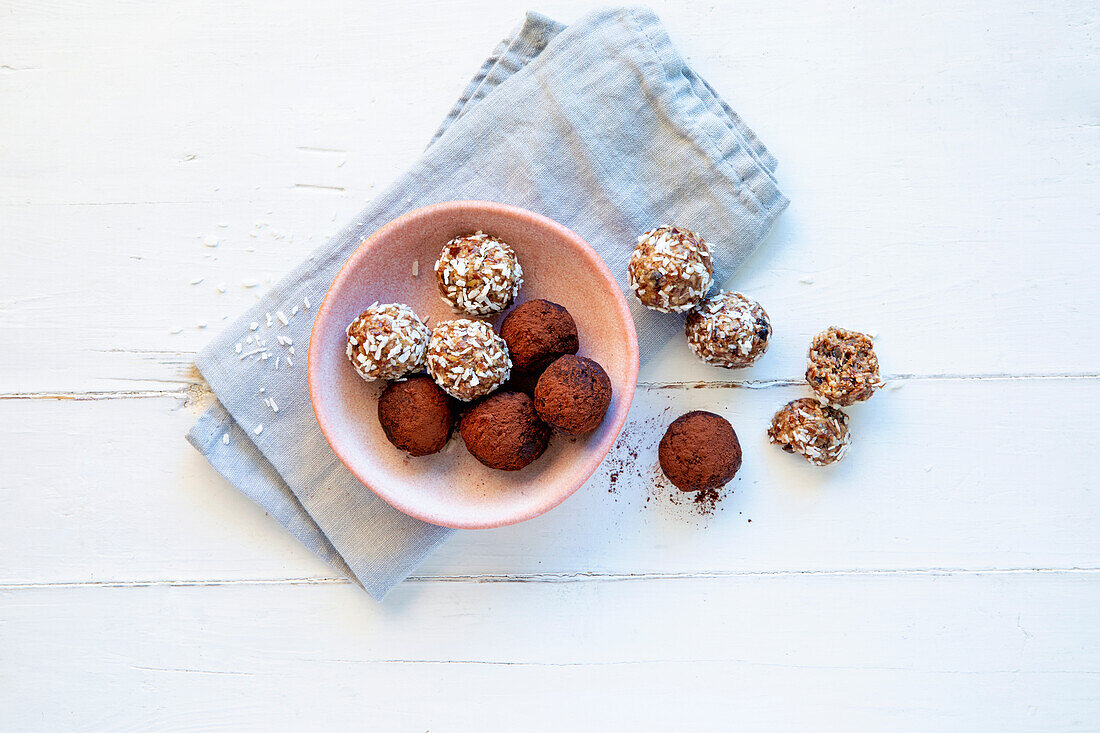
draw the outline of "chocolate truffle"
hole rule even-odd
[[[704,411],[691,411],[672,421],[660,443],[658,452],[661,468],[670,481],[682,491],[694,491],[720,488],[730,481],[741,466],[742,453],[735,431],[727,420],[716,414]]]
[[[834,406],[847,406],[870,398],[874,392],[884,384],[879,375],[879,365],[870,335],[835,327],[831,327],[814,337],[809,350],[808,365],[805,376],[812,390],[823,400]]]
[[[446,445],[454,428],[455,417],[451,398],[428,376],[418,375],[403,381],[391,382],[383,391],[378,402],[378,417],[385,435],[394,446],[414,456],[423,456],[438,452]]]
[[[479,231],[474,234],[454,238],[444,246],[435,266],[438,288],[443,299],[459,312],[471,315],[489,315],[504,311],[517,294],[522,284],[522,269],[512,248],[500,239]]]
[[[460,400],[469,401],[492,392],[509,378],[511,363],[505,342],[495,333],[490,325],[484,322],[464,319],[439,323],[433,330],[428,343],[426,359],[428,371],[437,384],[452,396]]]
[[[500,334],[507,344],[514,367],[518,370],[526,372],[539,372],[559,357],[566,354],[576,354],[579,348],[577,327],[572,317],[564,307],[543,299],[536,299],[519,305],[507,314],[500,326]]]
[[[767,349],[772,329],[768,315],[758,302],[739,292],[721,292],[704,300],[686,319],[685,332],[689,346],[700,359],[709,364],[727,368],[742,368],[752,365]]]
[[[663,312],[687,312],[696,306],[706,295],[712,284],[713,267],[709,245],[695,233],[682,227],[662,226],[641,235],[628,263],[628,272],[632,288],[644,306]]]
[[[347,340],[346,355],[363,380],[397,379],[424,366],[429,331],[412,309],[403,304],[380,304],[376,302],[359,315],[346,329]]]
[[[478,461],[491,468],[509,471],[522,469],[543,454],[547,447],[550,433],[549,427],[539,419],[530,396],[517,392],[502,392],[490,396],[477,404],[463,416],[460,426],[460,433],[469,451]]]
[[[850,448],[851,440],[847,415],[839,409],[821,403],[812,398],[801,398],[788,403],[776,413],[767,432],[770,442],[791,453],[798,453],[813,465],[824,466],[836,462],[845,456]]]
[[[535,388],[534,399],[535,408],[544,422],[563,431],[574,434],[584,434],[596,429],[602,421],[611,402],[612,388],[609,377],[598,363],[590,359],[573,355],[564,355],[557,359],[542,373]]]

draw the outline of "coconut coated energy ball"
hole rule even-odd
[[[870,398],[874,392],[884,384],[879,375],[879,365],[871,337],[865,334],[835,327],[831,327],[814,337],[809,350],[806,379],[813,391],[822,399],[834,406],[847,406]]]
[[[490,325],[484,322],[465,319],[459,319],[438,324],[431,333],[427,348],[426,362],[429,374],[442,389],[452,396],[463,401],[469,401],[488,394],[508,380],[512,365],[505,342],[495,333]]]
[[[366,381],[397,379],[424,366],[426,349],[430,334],[427,328],[412,309],[406,305],[393,303],[383,304],[374,303],[356,318],[346,329],[347,340],[346,354],[358,374]]]
[[[644,306],[663,312],[687,312],[696,306],[706,295],[712,284],[713,269],[710,249],[707,243],[695,233],[682,227],[662,226],[641,235],[628,263],[628,272],[632,289]]]
[[[704,300],[686,319],[685,332],[689,346],[700,359],[709,364],[727,368],[741,368],[750,366],[766,352],[772,330],[769,316],[758,302],[739,292],[721,292]]]
[[[845,456],[850,448],[851,440],[847,415],[839,409],[823,404],[813,398],[801,398],[788,403],[776,413],[767,432],[770,442],[779,446],[785,451],[799,454],[813,465],[824,466],[836,462]]]
[[[438,287],[442,298],[458,311],[470,315],[490,315],[504,311],[519,292],[523,279],[522,269],[512,248],[501,240],[478,230],[475,234],[456,237],[444,246],[435,266]]]

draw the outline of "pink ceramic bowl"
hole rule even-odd
[[[434,524],[459,528],[491,528],[525,521],[550,510],[574,493],[594,472],[615,441],[625,421],[635,389],[638,370],[638,349],[635,329],[624,295],[604,262],[579,235],[545,217],[522,209],[492,202],[460,201],[436,204],[410,212],[382,227],[360,246],[339,272],[319,309],[309,344],[308,379],[312,404],[321,429],[338,457],[365,486],[401,512]],[[468,453],[457,430],[443,452],[414,459],[388,443],[377,418],[377,397],[385,384],[363,382],[345,356],[345,326],[374,301],[408,303],[430,326],[458,317],[438,295],[433,267],[443,244],[451,238],[480,229],[501,238],[514,248],[525,273],[519,301],[543,297],[567,307],[577,323],[582,354],[602,364],[613,385],[613,400],[601,426],[591,434],[576,439],[556,432],[543,456],[519,472],[487,469]]]

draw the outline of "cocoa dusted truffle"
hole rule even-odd
[[[566,354],[576,354],[579,348],[578,331],[573,318],[563,306],[543,299],[536,299],[521,304],[507,314],[500,326],[500,334],[507,344],[514,367],[518,370],[528,372],[539,372],[559,357]]]
[[[460,433],[470,453],[479,461],[490,468],[509,471],[520,470],[542,455],[548,445],[550,429],[539,417],[530,396],[517,392],[500,392],[485,399],[466,412],[460,423]]]
[[[776,413],[767,432],[770,442],[779,446],[785,451],[798,454],[814,465],[825,466],[842,459],[848,452],[851,442],[847,415],[839,409],[821,403],[812,398],[801,398],[788,403]]]
[[[732,369],[750,366],[766,352],[772,330],[768,314],[758,302],[739,292],[721,292],[704,300],[686,319],[685,332],[689,346],[700,359],[709,364]]]
[[[658,452],[661,468],[670,481],[682,491],[694,491],[720,488],[729,482],[740,468],[742,460],[742,453],[735,431],[727,420],[716,414],[704,411],[691,411],[672,421],[660,443]]]
[[[865,334],[835,327],[831,327],[815,336],[811,343],[805,377],[812,390],[823,400],[834,406],[847,406],[870,398],[884,383],[879,375],[879,365],[871,337]]]
[[[359,375],[366,381],[381,379],[397,379],[424,366],[426,349],[429,337],[429,331],[413,310],[406,305],[397,303],[381,304],[376,302],[359,315],[346,329],[347,340],[346,355]]]
[[[435,266],[438,287],[442,298],[458,311],[470,315],[489,315],[501,312],[511,303],[522,285],[522,269],[512,248],[500,239],[479,231],[474,234],[454,238],[444,246]]]
[[[394,446],[414,456],[423,456],[438,452],[446,445],[454,429],[455,415],[451,399],[430,377],[419,375],[404,381],[392,382],[383,390],[378,402],[378,417],[385,435]]]
[[[611,402],[612,388],[609,377],[598,363],[590,359],[573,355],[564,355],[552,363],[541,375],[535,388],[534,399],[535,408],[544,422],[563,431],[574,434],[583,434],[595,430],[601,423]]]
[[[671,226],[661,226],[640,236],[628,264],[628,272],[631,286],[642,304],[649,308],[668,313],[689,311],[703,299],[711,288],[713,272],[711,252],[708,244],[699,236],[686,228]]]
[[[487,322],[464,319],[438,323],[431,333],[427,348],[426,360],[428,372],[438,385],[455,398],[464,401],[469,401],[492,392],[509,378],[511,363],[505,342],[496,334]]]

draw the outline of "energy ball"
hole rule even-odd
[[[705,411],[691,411],[674,420],[669,426],[659,444],[658,455],[661,467],[667,478],[682,491],[695,491],[720,488],[729,482],[740,468],[742,460],[741,448],[734,429],[727,420],[716,414]]]
[[[483,464],[494,469],[510,471],[520,470],[542,455],[548,444],[550,433],[549,427],[539,419],[530,396],[517,392],[502,392],[493,395],[478,403],[463,416],[460,426],[460,433],[470,453]]]
[[[739,292],[721,292],[704,300],[686,319],[685,333],[690,348],[700,359],[709,364],[727,368],[741,368],[750,366],[766,352],[772,330],[769,316],[758,302]]]
[[[349,324],[346,330],[347,339],[346,354],[359,375],[366,381],[397,379],[424,366],[426,350],[430,334],[427,328],[412,309],[406,305],[393,303],[383,304],[374,303]]]
[[[479,231],[474,234],[456,237],[444,246],[435,266],[438,288],[443,299],[459,312],[471,315],[490,315],[504,311],[517,294],[522,284],[522,269],[512,248],[500,239]]]
[[[423,456],[438,452],[447,444],[455,424],[455,415],[451,399],[430,377],[419,374],[404,381],[392,382],[383,390],[378,403],[378,415],[381,426],[387,438],[397,448],[414,456]]]
[[[628,263],[628,272],[631,286],[642,304],[649,308],[663,312],[686,312],[697,306],[712,286],[713,269],[710,248],[703,239],[688,229],[672,226],[662,226],[641,235]]]
[[[507,344],[513,364],[517,370],[525,372],[538,372],[544,369],[560,356],[567,354],[576,354],[579,349],[578,331],[573,318],[565,308],[555,303],[538,298],[519,305],[507,314],[500,326],[500,334]]]
[[[823,400],[834,406],[847,406],[870,398],[874,392],[884,384],[879,375],[879,363],[873,347],[872,339],[866,334],[835,327],[831,327],[814,337],[809,350],[806,379],[813,391]]]
[[[850,448],[851,436],[848,427],[848,416],[839,409],[823,404],[813,398],[802,398],[790,402],[775,414],[767,432],[770,442],[780,446],[785,451],[799,454],[812,464],[819,466],[829,465],[843,458]]]
[[[534,394],[535,409],[544,422],[567,433],[582,434],[595,430],[601,423],[611,402],[612,388],[609,377],[598,363],[590,359],[573,355],[564,355],[552,363],[539,377]]]
[[[428,342],[426,359],[428,372],[438,385],[450,395],[462,401],[469,401],[488,394],[508,380],[512,366],[505,342],[495,333],[490,325],[484,322],[464,319],[439,323],[433,330]]]

